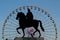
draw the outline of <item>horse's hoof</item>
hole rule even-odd
[[[40,34],[39,39],[41,36]]]
[[[30,35],[33,37],[33,34]]]
[[[40,36],[39,37],[40,39]]]
[[[40,35],[39,38],[41,37]]]
[[[24,37],[25,36],[21,37],[24,38]]]

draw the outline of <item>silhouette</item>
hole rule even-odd
[[[19,35],[21,33],[17,30],[20,29],[22,29],[23,33],[23,37],[25,36],[24,29],[26,28],[33,27],[37,30],[33,33],[34,36],[35,32],[39,31],[37,32],[39,32],[39,36],[40,38],[41,34],[38,28],[39,23],[40,25],[40,26],[43,32],[44,32],[44,27],[43,29],[42,22],[39,20],[34,20],[33,17],[32,11],[31,13],[29,8],[28,11],[28,12],[26,16],[25,16],[23,12],[18,12],[16,19],[19,20],[19,27],[17,28],[16,29]]]

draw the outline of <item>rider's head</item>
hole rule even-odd
[[[30,9],[28,7],[28,12],[30,12]]]

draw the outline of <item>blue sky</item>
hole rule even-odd
[[[56,22],[58,31],[58,37],[60,37],[60,30],[59,32],[60,28],[60,0],[0,0],[0,22],[1,20],[0,24],[0,38],[2,36],[1,32],[2,34],[2,30],[1,29],[2,29],[2,25],[1,25],[9,13],[15,9],[21,6],[27,6],[31,5],[36,6],[42,8],[50,13]],[[59,38],[57,39],[59,40]],[[2,40],[1,38],[0,40]]]

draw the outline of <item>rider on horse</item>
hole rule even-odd
[[[33,21],[33,15],[29,8],[28,7],[28,12],[26,16],[27,24],[28,22],[31,26],[31,24]]]
[[[35,20],[33,19],[33,15],[29,8],[28,7],[28,12],[26,16],[25,15],[23,12],[18,12],[17,16],[16,17],[17,20],[19,20],[19,27],[17,28],[16,29],[19,35],[21,33],[17,30],[22,29],[23,33],[23,38],[25,35],[24,29],[26,28],[33,27],[36,31],[32,34],[34,34],[38,31],[40,35],[39,36],[40,38],[41,34],[38,28],[38,27],[40,23],[40,26],[43,32],[44,32],[44,27],[43,29],[42,22],[39,20]]]

